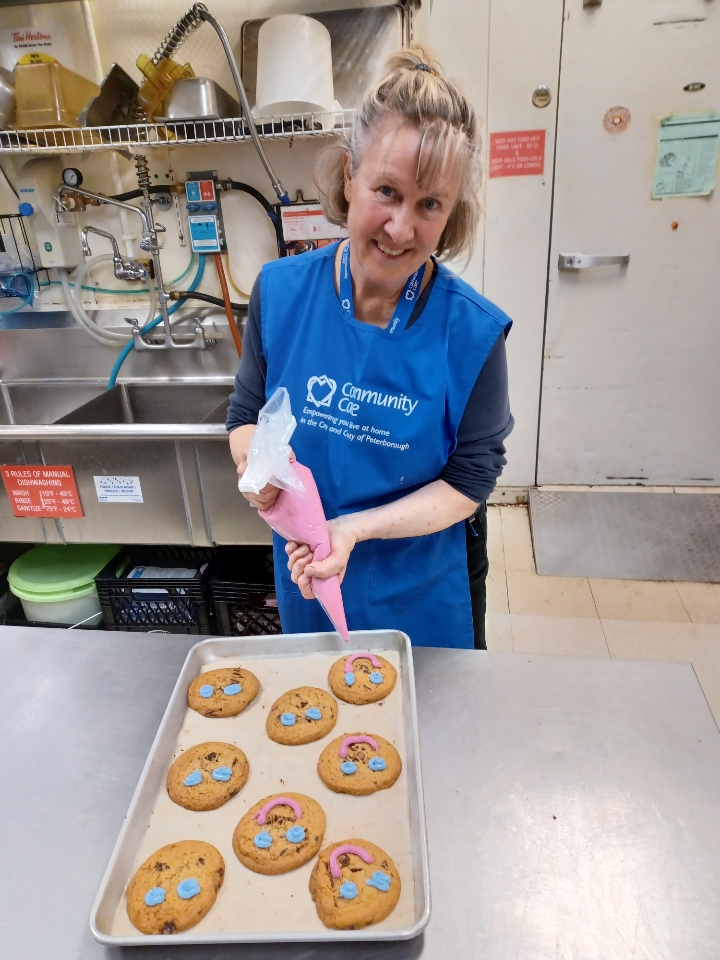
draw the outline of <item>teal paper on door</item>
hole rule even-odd
[[[711,193],[715,186],[720,130],[720,112],[710,112],[667,116],[662,120],[659,128],[652,198],[703,196]]]

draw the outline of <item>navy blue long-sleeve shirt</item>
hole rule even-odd
[[[449,458],[439,478],[478,504],[486,500],[492,492],[506,462],[504,442],[514,425],[509,405],[505,335],[501,334],[491,350],[479,374],[458,427],[457,446]],[[243,352],[228,410],[226,426],[229,432],[244,425],[257,423],[259,411],[266,402],[265,385],[267,366],[262,347],[260,281],[258,276],[252,291],[243,341]],[[437,274],[435,265],[432,277],[423,290],[406,326],[422,321],[422,315]]]

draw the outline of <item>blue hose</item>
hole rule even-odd
[[[6,296],[13,299],[17,298],[21,298],[23,302],[11,309],[5,310],[0,306],[0,316],[4,316],[12,314],[31,304],[33,299],[35,290],[34,285],[34,278],[30,275],[24,272],[20,272],[7,278],[5,286]],[[27,293],[16,293],[11,288],[11,283],[19,278],[23,278],[26,282],[27,288]]]
[[[108,384],[108,390],[113,389],[116,384],[117,377],[122,365],[127,357],[133,349],[133,340],[130,340],[123,348],[118,357],[113,367]],[[202,279],[205,266],[205,255],[200,254],[197,272],[187,292],[193,292],[197,289]],[[161,314],[153,320],[145,324],[141,329],[141,334],[145,335],[161,323],[163,319]],[[168,308],[168,315],[172,314],[182,306],[186,298],[183,298]]]

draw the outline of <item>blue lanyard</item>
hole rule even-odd
[[[421,267],[407,280],[386,331],[391,334],[404,330],[415,306],[425,270],[425,262]],[[340,279],[340,299],[342,308],[350,319],[354,319],[354,308],[352,282],[350,267],[350,243],[348,242],[341,255]]]

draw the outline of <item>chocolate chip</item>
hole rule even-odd
[[[204,865],[204,858],[200,857],[199,859],[198,857],[198,863]]]
[[[300,700],[300,706],[304,708],[305,707],[308,705],[308,702]]]
[[[164,870],[168,870],[170,869],[169,865],[165,864],[166,863],[157,862],[155,865],[155,870],[159,872],[161,872]]]
[[[348,855],[342,854],[338,859],[338,863],[343,867],[348,867],[350,863]]]
[[[235,766],[238,762],[238,758],[235,758],[232,763],[232,766]]]
[[[163,927],[162,932],[164,934],[172,934],[176,932],[176,925],[174,921],[167,921]]]
[[[218,754],[215,752],[211,752],[205,756],[205,759],[209,761],[217,761],[218,759]]]

